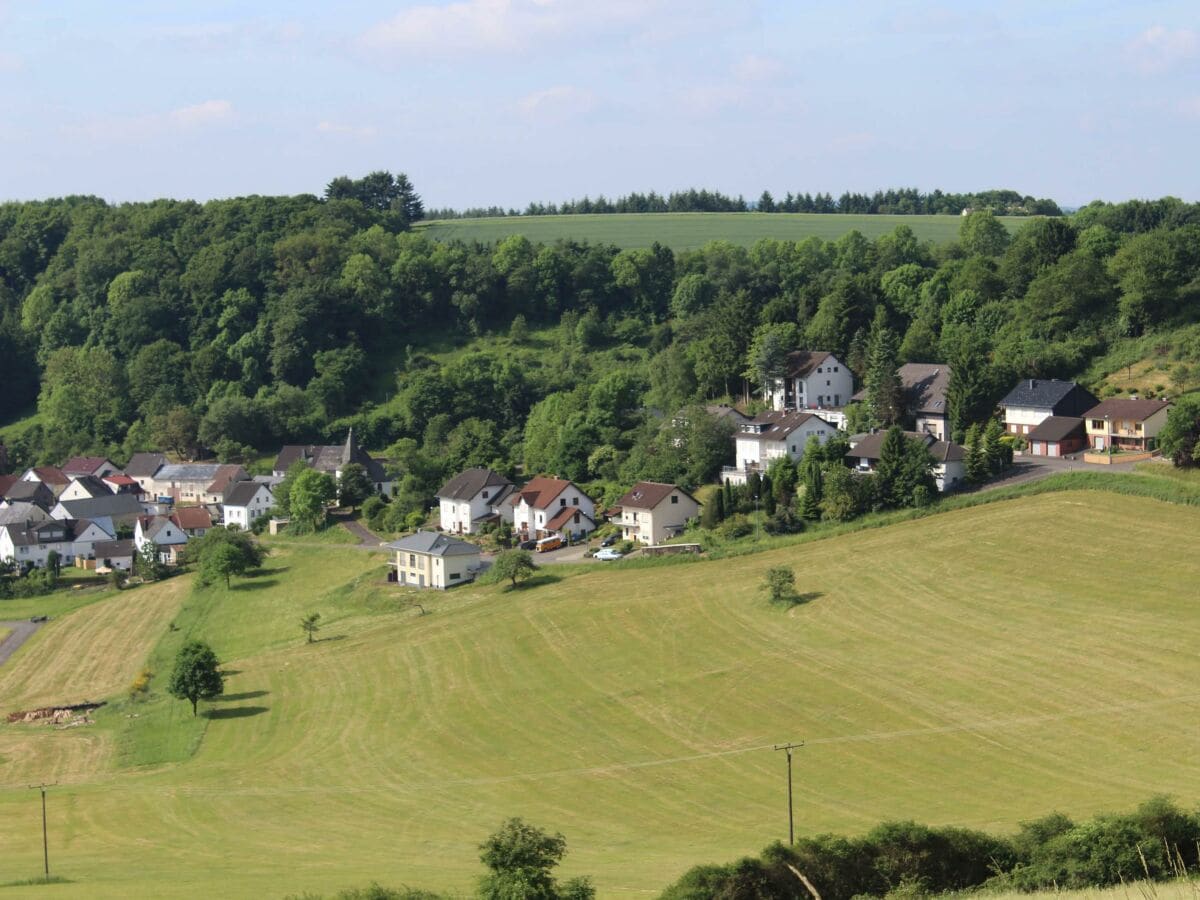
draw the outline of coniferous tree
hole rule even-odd
[[[868,345],[866,382],[867,404],[872,424],[876,427],[886,427],[897,423],[901,417],[902,403],[901,383],[898,374],[898,342],[895,334],[887,324],[886,309],[880,305],[874,320]]]
[[[1005,463],[1004,447],[1000,440],[1003,434],[1003,429],[998,420],[994,418],[989,420],[983,432],[982,439],[982,451],[988,471],[991,475],[999,474],[1004,467]]]
[[[973,483],[979,483],[986,480],[988,470],[986,457],[983,450],[981,433],[978,424],[973,424],[967,429],[966,440],[966,455],[965,464],[967,480]]]
[[[726,493],[723,489],[717,491],[712,505],[715,511],[716,517],[716,521],[718,524],[726,519],[726,504],[725,499]]]

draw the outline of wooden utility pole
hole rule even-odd
[[[794,844],[794,824],[793,801],[792,772],[792,754],[794,750],[804,746],[803,742],[774,745],[774,751],[784,750],[786,754],[787,776],[787,795],[789,830],[789,846]]]
[[[42,821],[43,843],[44,869],[45,877],[49,879],[48,846],[47,819],[46,792],[49,785],[44,783],[36,786],[30,786],[30,789],[38,789],[41,793]]]

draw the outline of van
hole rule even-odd
[[[562,538],[556,535],[537,540],[536,552],[544,552],[554,550],[563,546]]]

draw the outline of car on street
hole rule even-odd
[[[618,539],[618,535],[610,535],[601,541],[601,546],[606,548],[614,545]]]
[[[529,540],[518,543],[518,549],[525,550],[534,550],[537,545],[537,540]]]
[[[623,554],[616,550],[609,548],[605,548],[596,552],[594,558],[598,560],[607,561],[621,559]]]

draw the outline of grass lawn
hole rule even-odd
[[[525,591],[480,586],[420,595],[430,614],[417,616],[374,556],[335,547],[276,547],[263,576],[193,593],[186,577],[124,593],[51,622],[0,674],[3,709],[39,697],[111,696],[95,726],[59,732],[34,726],[0,726],[0,883],[34,876],[42,862],[36,798],[26,784],[57,779],[50,801],[51,868],[75,883],[41,892],[93,896],[277,896],[378,882],[465,891],[480,870],[476,845],[507,816],[518,815],[567,836],[570,849],[562,875],[591,873],[602,896],[651,896],[693,864],[728,860],[786,834],[783,767],[773,742],[805,740],[796,762],[797,830],[858,832],[888,817],[1002,830],[1055,809],[1079,816],[1132,806],[1161,791],[1192,805],[1200,796],[1200,773],[1190,762],[1198,738],[1200,509],[1105,492],[1073,491],[1034,495],[729,559],[641,569],[600,566]],[[177,645],[192,635],[209,639],[230,672],[226,697],[195,721],[185,703],[163,699],[160,673],[148,701],[132,704],[121,695],[142,664],[164,673]],[[769,606],[758,589],[767,567],[792,565],[809,603],[787,610]],[[305,645],[297,622],[308,611],[321,611],[326,641]]]
[[[677,250],[696,249],[713,240],[726,240],[746,247],[764,238],[798,241],[814,236],[832,241],[855,229],[871,240],[892,231],[899,225],[908,225],[919,239],[941,243],[958,237],[963,218],[959,216],[849,215],[756,213],[654,213],[480,218],[430,221],[416,227],[433,239],[491,243],[514,234],[523,234],[535,243],[571,239],[610,244],[624,248],[647,247],[656,241]],[[1001,217],[1001,221],[1013,232],[1030,219],[1022,217]]]
[[[303,545],[322,544],[336,545],[341,544],[357,544],[359,539],[336,521],[330,523],[327,527],[315,532],[303,534],[293,534],[286,530],[277,535],[262,534],[260,539],[268,546],[295,544]]]

